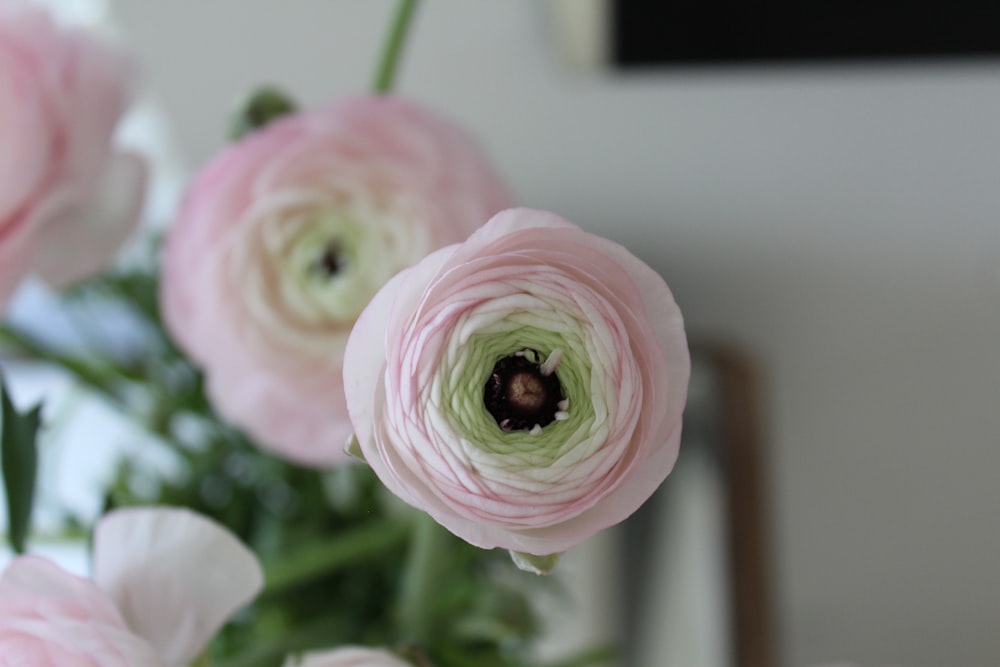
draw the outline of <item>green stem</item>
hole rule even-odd
[[[83,384],[92,388],[115,402],[121,402],[121,398],[113,389],[111,379],[118,379],[117,374],[111,369],[103,370],[70,356],[64,355],[49,349],[29,335],[23,332],[6,325],[0,325],[0,344],[13,349],[20,353],[40,361],[46,361],[62,368],[71,374]]]
[[[322,616],[317,621],[310,624],[301,625],[280,638],[255,642],[251,647],[244,652],[234,657],[221,661],[221,667],[254,667],[278,665],[291,653],[297,652],[327,643],[326,639],[331,635],[329,618]]]
[[[382,52],[373,86],[375,93],[384,94],[392,90],[402,50],[412,18],[417,4],[417,0],[399,0],[395,16]]]
[[[422,645],[427,641],[430,633],[432,615],[430,608],[436,580],[441,571],[443,550],[448,533],[428,515],[422,512],[415,516],[411,545],[401,587],[398,614],[403,643]]]
[[[290,559],[267,565],[265,578],[266,586],[263,595],[270,596],[334,571],[364,562],[376,554],[385,552],[400,545],[406,537],[409,528],[405,522],[388,520],[367,522],[358,528],[340,533],[335,537],[299,550]]]
[[[556,663],[551,663],[546,667],[594,667],[600,665],[608,665],[619,657],[617,648],[613,645],[606,645],[591,649]]]

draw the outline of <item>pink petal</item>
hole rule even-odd
[[[296,377],[262,371],[255,374],[242,373],[238,381],[221,372],[207,378],[209,396],[221,413],[241,416],[238,426],[253,436],[260,446],[299,464],[319,467],[348,461],[344,446],[353,431],[347,412],[341,375],[334,370],[321,367],[314,373],[302,372]],[[295,413],[296,419],[287,418]],[[280,447],[271,443],[281,443]]]
[[[122,618],[110,599],[92,582],[69,574],[47,559],[36,556],[25,556],[14,559],[0,578],[0,609],[5,617],[10,617],[27,610],[32,610],[38,606],[40,600],[49,600],[52,607],[65,611],[66,615],[82,621],[87,620],[124,628]]]
[[[377,386],[383,381],[386,356],[386,335],[393,312],[411,312],[415,309],[424,288],[431,278],[449,259],[457,246],[448,246],[432,253],[418,264],[400,272],[381,288],[356,321],[348,341],[347,349],[351,350],[351,354],[345,354],[343,373],[347,406],[356,436],[363,447],[368,443],[373,443],[374,413],[373,397],[377,395]]]
[[[12,67],[10,73],[0,78],[0,107],[3,111],[4,144],[0,154],[0,231],[16,218],[42,184],[50,165],[54,142],[46,122],[46,111],[30,74]],[[0,57],[9,60],[10,56],[0,44]]]
[[[106,267],[134,229],[140,216],[146,181],[146,164],[139,156],[129,153],[120,153],[111,157],[98,191],[92,201],[80,201],[73,195],[68,195],[59,213],[47,221],[39,231],[38,252],[34,261],[36,270],[51,284],[58,287],[66,285],[95,273]]]
[[[28,556],[15,559],[0,577],[0,666],[63,667],[167,667],[146,641],[129,631],[109,596],[92,582],[70,574],[43,558]]]
[[[129,627],[156,647],[167,663],[175,665],[187,664],[196,657],[232,614],[251,600],[263,586],[263,572],[255,556],[228,531],[213,521],[184,509],[162,508],[136,508],[112,512],[99,522],[95,531],[94,546],[95,580],[116,602]]]

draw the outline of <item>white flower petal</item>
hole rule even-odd
[[[143,637],[157,649],[168,664],[183,665],[194,659],[232,614],[251,600],[263,586],[263,572],[255,556],[229,532],[213,521],[187,510],[170,508],[135,508],[115,511],[103,518],[96,527],[94,541],[94,579],[114,599],[131,630]]]
[[[409,663],[404,661],[396,655],[385,650],[354,646],[344,646],[333,650],[307,653],[299,658],[289,657],[284,664],[284,667],[411,667]]]

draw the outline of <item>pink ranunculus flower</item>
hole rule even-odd
[[[133,67],[121,54],[82,31],[56,25],[48,14],[19,0],[0,0],[0,227],[0,309],[27,273],[36,273],[59,287],[102,269],[132,230],[140,214],[146,176],[144,163],[137,155],[112,149],[111,136],[129,100],[135,79]]]
[[[510,194],[472,141],[460,129],[413,104],[389,97],[361,97],[316,110],[286,116],[245,137],[216,158],[197,176],[167,236],[160,299],[165,322],[178,343],[205,372],[209,397],[221,415],[250,434],[259,444],[289,459],[313,466],[345,461],[344,446],[351,431],[345,403],[342,376],[343,353],[351,327],[371,297],[390,277],[442,246],[463,240],[493,213],[510,205]]]
[[[210,520],[182,509],[121,509],[104,517],[96,528],[94,544],[95,582],[68,573],[46,559],[28,555],[15,559],[0,576],[0,667],[183,667],[195,659],[230,615],[253,598],[262,586],[263,576],[258,560],[226,530]]]
[[[520,566],[545,570],[555,559],[533,558],[560,553],[632,514],[670,473],[678,453],[690,362],[681,314],[663,278],[620,246],[586,232],[549,212],[516,208],[498,214],[465,242],[438,251],[387,283],[359,319],[348,344],[344,371],[348,404],[361,452],[384,484],[397,495],[475,546],[510,548]]]
[[[285,662],[284,667],[412,667],[410,663],[406,662],[394,654],[386,650],[352,646],[347,646],[328,651],[308,653],[298,658],[290,658]]]

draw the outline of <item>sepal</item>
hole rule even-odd
[[[509,551],[513,560],[518,569],[538,575],[548,575],[553,572],[561,556],[561,553],[550,554],[546,555],[536,555],[513,551]]]

